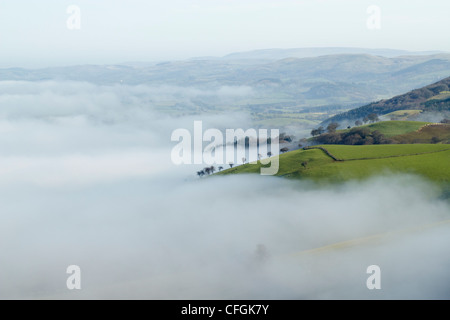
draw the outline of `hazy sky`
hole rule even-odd
[[[238,51],[269,48],[344,46],[417,50],[437,50],[450,51],[450,42],[445,40],[450,26],[448,15],[450,11],[450,2],[445,0],[295,0],[274,1],[264,0],[167,0],[163,1],[141,0],[57,0],[23,1],[0,0],[0,67],[22,66],[33,67],[90,63],[94,64],[175,59],[212,55],[219,56]],[[369,16],[367,10],[370,5],[377,5],[381,10],[381,29],[371,30],[365,25]],[[80,8],[80,29],[70,30],[67,26],[67,21],[71,15],[66,11],[71,4]]]

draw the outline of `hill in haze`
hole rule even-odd
[[[400,114],[404,113],[407,118],[417,118],[420,114],[433,113],[442,113],[445,117],[450,111],[450,77],[432,84],[386,100],[381,100],[337,115],[327,119],[324,123],[348,121],[361,119],[373,113],[379,116],[386,115],[393,117],[398,116],[394,113]],[[421,112],[410,112],[417,110]]]
[[[223,57],[222,59],[232,60],[245,59],[275,60],[279,60],[287,58],[308,58],[328,55],[347,54],[364,54],[380,56],[391,58],[394,57],[410,55],[430,55],[442,53],[435,51],[419,52],[402,50],[386,49],[355,48],[353,47],[317,47],[315,48],[302,48],[280,49],[266,49],[243,52],[232,53]]]
[[[148,98],[148,106],[161,112],[173,115],[193,115],[209,113],[242,112],[250,116],[254,127],[271,127],[314,126],[335,115],[370,102],[394,96],[439,80],[450,74],[450,54],[419,55],[415,53],[384,49],[380,50],[349,48],[312,48],[304,49],[281,50],[277,49],[230,55],[224,58],[202,58],[179,61],[170,61],[155,63],[133,63],[117,65],[88,65],[34,69],[12,68],[0,69],[0,81],[74,81],[87,82],[105,86],[130,86],[145,85],[141,88],[154,92]],[[434,108],[442,107],[437,104]]]

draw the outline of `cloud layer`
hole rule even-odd
[[[291,181],[273,177],[250,176],[194,178],[196,166],[173,166],[170,161],[170,134],[173,129],[192,126],[193,117],[173,118],[160,114],[145,103],[145,88],[110,88],[78,83],[31,83],[11,84],[0,83],[4,91],[1,95],[0,142],[0,298],[68,298],[230,299],[393,298],[449,298],[450,224],[434,224],[450,218],[449,201],[439,199],[434,187],[413,176],[391,176],[338,186],[320,187],[306,181]],[[246,117],[232,115],[202,117],[206,127],[246,127]],[[69,291],[66,287],[66,267],[78,264],[82,271],[82,291]],[[367,266],[379,265],[382,271],[382,291],[371,291],[366,288]],[[343,246],[329,246],[347,240],[356,240]]]

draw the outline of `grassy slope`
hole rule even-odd
[[[350,146],[332,145],[334,146],[323,146],[339,157],[350,159],[373,157],[378,158],[366,160],[334,161],[321,150],[317,149],[292,151],[280,156],[280,169],[277,175],[293,178],[308,178],[318,181],[322,180],[329,181],[346,181],[352,179],[361,179],[381,173],[395,173],[399,172],[417,174],[438,182],[450,182],[450,170],[447,169],[450,162],[450,146],[446,145],[390,145]],[[260,173],[260,163],[257,164],[248,164],[223,171],[220,174]],[[428,152],[428,153],[416,155],[409,154]],[[303,161],[308,163],[306,167],[302,166]],[[389,158],[379,158],[393,156]]]
[[[377,130],[389,138],[398,135],[404,134],[418,130],[425,125],[430,123],[429,122],[409,121],[383,121],[372,124],[360,126],[362,127],[366,127],[373,131]],[[343,130],[341,131],[344,132],[349,131],[349,129]]]
[[[375,113],[381,116],[399,110],[431,110],[436,109],[436,106],[430,109],[430,105],[425,104],[428,101],[433,101],[428,99],[437,95],[438,101],[445,96],[445,91],[449,91],[450,77],[447,78],[422,88],[413,90],[405,94],[397,96],[387,100],[383,100],[366,105],[337,115],[326,120],[322,125],[332,122],[339,122],[343,120],[352,120],[361,119],[371,113]],[[445,103],[438,108],[439,111],[449,110],[450,105]]]
[[[411,132],[393,137],[393,140],[399,143],[430,143],[434,137],[438,138],[440,142],[445,143],[450,143],[450,125],[448,124],[446,125],[440,124],[438,125],[433,125],[427,126],[423,128],[418,131]]]
[[[398,110],[382,116],[384,117],[382,118],[395,120],[400,121],[406,121],[411,117],[413,117],[418,115],[423,112],[421,111],[423,110]]]
[[[415,144],[420,143],[427,144],[436,142],[432,140],[434,137],[438,138],[438,142],[445,143],[450,143],[450,125],[436,124],[427,122],[409,121],[383,121],[372,124],[360,126],[369,128],[372,132],[376,130],[385,135],[385,137],[393,139],[393,143]],[[338,132],[347,132],[351,129],[346,129],[344,130],[338,130]],[[310,142],[314,140],[314,138],[310,138]]]
[[[429,100],[445,100],[449,98],[450,98],[450,91],[442,91],[440,94],[430,98]]]
[[[365,146],[329,145],[323,146],[339,159],[347,160],[369,158],[382,158],[392,156],[407,155],[420,154],[450,149],[450,145],[446,145],[440,144],[441,145],[421,144],[404,144],[400,145],[373,145]]]

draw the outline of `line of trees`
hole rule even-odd
[[[386,144],[392,144],[394,142],[387,138],[380,132],[376,130],[372,131],[366,127],[355,127],[346,132],[342,132],[326,133],[321,135],[314,138],[314,141],[320,144],[333,144],[356,145]]]
[[[374,123],[380,121],[380,120],[377,114],[373,113],[372,113],[367,116],[366,116],[361,120],[356,120],[355,123],[356,126],[360,126],[364,124],[370,123]]]
[[[336,133],[336,131],[339,127],[339,123],[335,122],[331,122],[325,129],[323,126],[321,126],[311,131],[311,135],[314,137],[322,135],[326,133],[332,134]],[[360,126],[367,123],[374,123],[380,121],[380,120],[377,114],[373,113],[372,113],[360,120],[355,121],[355,126]],[[350,129],[350,127],[347,128]]]
[[[209,166],[211,167],[206,167],[203,169],[199,171],[197,171],[197,175],[200,177],[201,177],[213,174],[216,172],[216,168],[213,166]],[[281,153],[287,152],[290,150],[286,147],[281,149],[280,150]],[[267,157],[271,157],[273,155],[271,151],[267,152]],[[242,158],[242,164],[245,164],[247,161],[246,157]],[[234,164],[235,163],[230,162],[228,164],[230,168],[233,168]],[[224,169],[223,166],[220,166],[217,168],[219,172],[223,170]],[[263,156],[260,154],[258,154],[258,161],[259,159],[260,161]]]
[[[319,128],[311,130],[311,134],[313,137],[316,136],[321,135],[327,132],[330,133],[332,133],[336,132],[337,128],[339,127],[339,123],[333,122],[329,124],[326,129],[322,126],[319,127]]]
[[[197,172],[197,175],[200,177],[207,175],[214,174],[214,173],[216,170],[216,168],[213,166],[209,166],[211,167],[206,167],[203,169]],[[223,168],[224,167],[220,166],[217,168],[220,172],[221,170],[222,172]],[[230,167],[232,167],[231,164]]]

